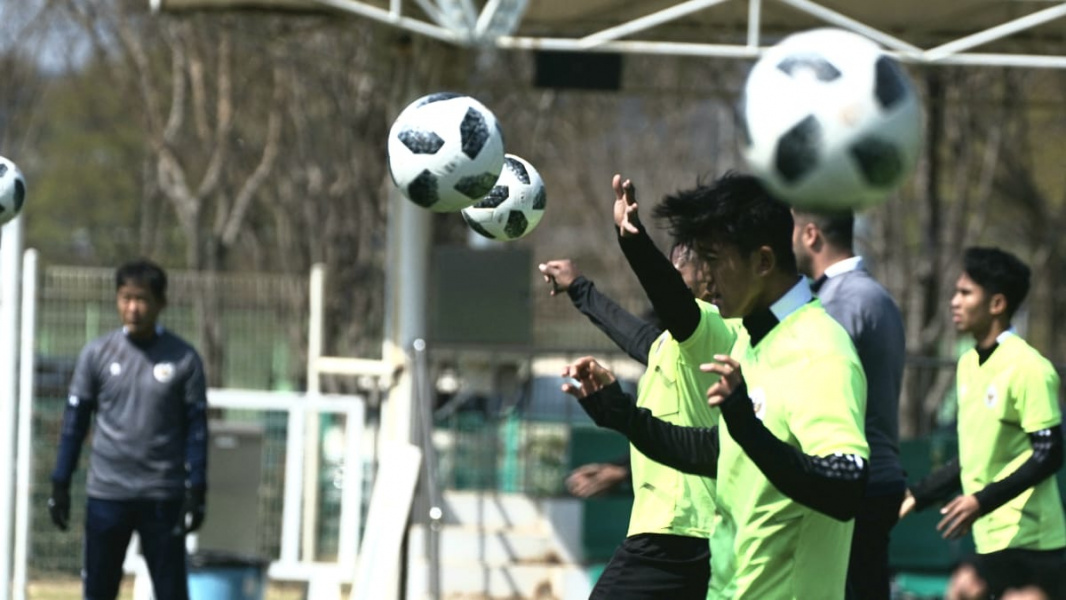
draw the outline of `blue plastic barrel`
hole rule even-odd
[[[229,552],[209,551],[199,551],[189,556],[189,600],[263,600],[265,591],[265,578],[267,562],[263,559]]]

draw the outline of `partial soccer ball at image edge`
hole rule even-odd
[[[14,219],[22,210],[26,194],[25,182],[21,172],[15,163],[4,157],[0,156],[0,226]]]
[[[909,78],[897,62],[870,39],[843,29],[825,28],[793,34],[766,51],[749,72],[738,109],[744,142],[741,150],[749,167],[779,198],[802,210],[861,210],[881,202],[907,179],[917,162],[922,136],[922,105]]]
[[[537,170],[526,159],[507,153],[501,175],[492,190],[481,200],[472,206],[462,210],[462,216],[470,228],[481,236],[494,240],[509,241],[525,236],[539,224],[546,207],[546,192],[542,178]]]
[[[470,206],[481,199],[492,189],[502,169],[504,158],[503,136],[495,115],[479,101],[469,96],[448,92],[441,92],[422,97],[408,105],[395,120],[389,132],[388,145],[388,166],[393,182],[404,196],[419,206],[437,212],[454,212]]]

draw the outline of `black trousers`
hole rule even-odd
[[[142,551],[153,583],[154,597],[158,600],[188,600],[185,536],[181,530],[176,528],[180,521],[182,500],[137,500],[119,501],[88,498],[85,528],[84,557],[84,600],[115,600],[123,574],[122,564],[134,530],[138,533]]]
[[[863,498],[859,511],[856,515],[847,576],[846,599],[851,600],[889,600],[890,596],[889,546],[890,532],[898,520],[899,509],[904,495],[902,491],[898,493],[880,496]]]
[[[705,600],[710,576],[710,553],[707,539],[664,534],[639,534],[627,538],[615,552],[590,595],[590,600]]]
[[[1066,550],[1062,549],[1039,551],[1041,550],[1009,549],[974,556],[972,562],[981,577],[986,582],[991,598],[998,598],[1008,589],[1035,586],[1041,589],[1052,600],[1066,598],[1066,577],[1063,572],[1066,568]]]

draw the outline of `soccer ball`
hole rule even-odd
[[[520,238],[532,231],[541,220],[546,204],[546,194],[542,178],[529,162],[515,155],[507,154],[503,170],[495,185],[484,198],[472,206],[462,210],[462,216],[472,230],[489,239],[508,241]]]
[[[794,34],[766,51],[749,72],[738,111],[745,144],[742,150],[749,167],[778,197],[800,209],[827,210],[864,209],[881,201],[907,178],[915,166],[921,143],[922,115],[920,102],[910,81],[897,62],[872,41],[857,34],[838,29],[826,28]]]
[[[0,225],[9,222],[19,214],[23,206],[25,198],[25,184],[23,176],[17,166],[7,158],[0,156]]]
[[[393,182],[404,195],[419,206],[438,212],[454,212],[470,206],[485,196],[493,187],[501,171],[504,159],[503,135],[492,112],[474,98],[454,93],[436,93],[418,99],[403,110],[391,127],[388,142],[388,166]]]

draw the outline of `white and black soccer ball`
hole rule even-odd
[[[503,169],[497,182],[485,197],[472,206],[462,210],[462,216],[471,229],[482,236],[493,240],[508,241],[523,237],[534,229],[542,218],[546,205],[546,194],[543,181],[537,170],[527,160],[507,153]]]
[[[7,223],[16,217],[22,210],[26,194],[26,188],[24,179],[18,167],[7,158],[0,156],[0,225]]]
[[[504,160],[504,145],[502,133],[494,114],[481,103],[469,96],[446,92],[421,97],[404,109],[392,125],[388,141],[388,164],[392,180],[404,196],[419,206],[438,212],[453,212],[468,207],[484,197],[493,187],[501,171]]]
[[[840,29],[824,28],[791,35],[767,51],[750,70],[738,108],[744,143],[742,150],[750,169],[781,199],[800,209],[859,210],[876,204],[901,185],[913,170],[921,147],[922,109],[912,83],[897,62],[874,42],[857,34]]]

